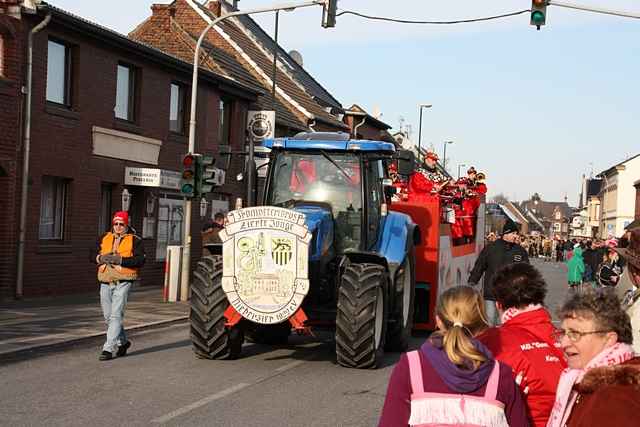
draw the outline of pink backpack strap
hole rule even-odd
[[[496,400],[499,381],[500,371],[500,367],[498,361],[494,361],[494,366],[491,374],[488,381],[486,388],[484,398],[490,400]]]
[[[418,351],[412,351],[407,353],[412,391],[413,394],[422,393],[424,392],[424,386],[422,374],[422,367]]]

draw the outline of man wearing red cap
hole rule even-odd
[[[102,310],[107,326],[106,340],[99,358],[102,361],[110,360],[115,356],[119,357],[125,356],[131,343],[127,338],[123,325],[123,320],[129,291],[133,283],[139,279],[139,270],[145,262],[145,255],[142,241],[129,226],[129,217],[127,211],[119,211],[114,214],[112,221],[112,229],[100,238],[95,259],[98,266],[98,280],[100,284],[100,296]]]

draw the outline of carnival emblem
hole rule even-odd
[[[309,289],[308,270],[308,258],[309,244],[312,236],[305,225],[305,215],[295,211],[277,207],[251,207],[230,212],[227,216],[227,225],[219,234],[223,242],[223,269],[222,286],[230,303],[239,314],[255,323],[270,324],[282,322],[294,314],[300,306]]]

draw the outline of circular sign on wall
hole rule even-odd
[[[254,140],[261,140],[273,138],[275,134],[274,130],[275,128],[275,111],[248,111],[248,129]]]

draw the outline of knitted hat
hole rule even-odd
[[[476,174],[477,172],[475,168],[476,167],[471,166],[467,171],[467,174]]]
[[[631,233],[628,246],[624,248],[613,248],[618,254],[630,264],[640,270],[640,228],[636,228],[631,231]]]
[[[511,233],[515,233],[519,232],[519,228],[517,224],[515,222],[511,221],[507,221],[504,226],[502,231],[502,235],[505,235]]]
[[[116,211],[114,215],[112,220],[112,224],[116,222],[118,220],[122,221],[125,225],[129,225],[129,216],[127,211]]]

